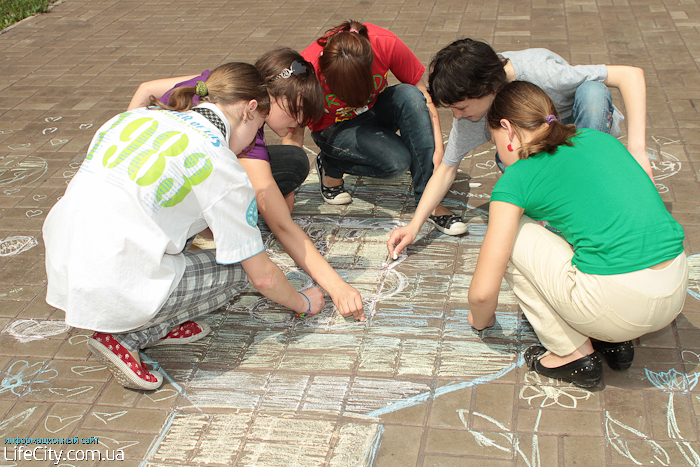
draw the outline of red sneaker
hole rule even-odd
[[[106,364],[113,375],[124,387],[135,389],[148,390],[154,390],[160,387],[163,381],[163,375],[157,371],[149,371],[144,364],[136,361],[125,348],[116,341],[111,334],[95,332],[88,340],[88,347],[97,358]]]
[[[205,321],[187,321],[183,323],[176,329],[172,331],[163,338],[155,342],[144,347],[145,348],[163,345],[175,345],[192,343],[207,336],[211,330],[210,326]]]

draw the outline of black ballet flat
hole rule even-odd
[[[628,369],[631,367],[634,357],[634,346],[632,341],[627,341],[618,343],[614,343],[592,340],[593,348],[603,356],[610,368],[616,371],[623,371]]]
[[[539,374],[550,378],[557,379],[572,383],[583,388],[590,388],[598,386],[601,382],[603,373],[601,356],[597,352],[556,368],[549,368],[542,365],[538,360],[548,351],[540,345],[533,345],[526,350],[524,356],[525,361],[528,367]]]

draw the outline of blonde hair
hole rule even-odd
[[[532,139],[527,143],[523,143],[517,156],[521,159],[525,159],[536,153],[543,152],[552,153],[561,145],[573,146],[569,139],[577,134],[576,126],[572,124],[562,124],[559,120],[559,115],[552,100],[544,91],[534,84],[523,81],[514,81],[507,84],[496,94],[487,114],[487,123],[491,129],[501,128],[500,120],[505,119],[511,123],[516,134],[522,143],[522,130],[532,132]],[[554,116],[556,120],[550,117]]]

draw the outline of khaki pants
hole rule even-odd
[[[584,343],[588,337],[607,342],[623,342],[660,329],[672,322],[682,309],[685,301],[688,275],[685,253],[682,253],[663,269],[646,269],[617,275],[596,275],[583,273],[571,264],[573,249],[565,240],[526,216],[522,216],[512,254],[504,277],[513,290],[525,315],[545,348],[560,356],[570,354]]]

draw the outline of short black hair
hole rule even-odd
[[[490,45],[480,41],[464,38],[453,42],[439,51],[432,59],[429,68],[429,91],[435,106],[448,106],[467,99],[476,99],[497,93],[506,82],[506,74],[504,68],[505,60],[497,54]]]

